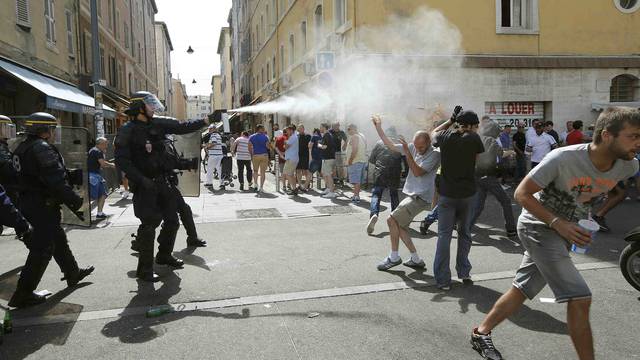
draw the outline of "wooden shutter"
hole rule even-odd
[[[29,0],[16,0],[16,23],[21,26],[27,27],[31,27],[31,22],[29,8]]]

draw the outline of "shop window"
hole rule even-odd
[[[637,100],[640,94],[639,88],[640,86],[640,80],[636,77],[632,75],[625,74],[623,75],[619,75],[612,79],[610,91],[610,102],[632,102]]]
[[[539,29],[538,20],[538,0],[496,0],[496,32],[499,34],[537,34]]]

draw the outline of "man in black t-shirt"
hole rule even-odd
[[[335,187],[333,180],[333,173],[335,169],[335,164],[336,152],[334,139],[328,130],[330,125],[323,123],[320,128],[322,139],[317,145],[322,151],[322,166],[321,173],[326,184],[326,188],[323,193],[322,197],[329,198],[336,198]]]
[[[87,166],[89,177],[90,198],[92,201],[97,200],[97,210],[96,219],[104,219],[107,217],[103,210],[107,194],[107,192],[104,178],[102,176],[100,171],[102,167],[115,167],[115,165],[105,160],[104,156],[107,146],[107,139],[102,137],[101,137],[96,140],[96,146],[89,150],[87,158]]]
[[[513,136],[512,140],[513,144],[513,148],[516,153],[516,181],[518,182],[522,180],[526,174],[526,158],[525,154],[526,140],[526,134],[524,126],[522,124],[518,124],[517,131]]]
[[[297,129],[298,133],[299,145],[299,161],[296,168],[296,172],[298,183],[300,185],[300,189],[305,192],[308,191],[311,185],[311,173],[309,172],[310,152],[309,147],[309,143],[311,140],[311,135],[305,133],[305,128],[303,124],[299,124]],[[305,179],[304,186],[302,180],[303,176]]]
[[[339,182],[342,185],[346,176],[346,171],[344,155],[348,139],[346,133],[340,129],[340,122],[334,122],[329,132],[333,138],[335,151],[335,177]]]
[[[451,282],[451,273],[449,268],[450,256],[450,245],[454,224],[457,224],[458,240],[458,250],[456,260],[456,268],[458,277],[466,284],[471,282],[470,274],[471,266],[468,257],[471,246],[470,221],[471,210],[476,189],[475,177],[476,157],[485,150],[483,144],[477,133],[479,121],[477,114],[472,111],[462,111],[461,106],[456,106],[451,119],[436,128],[431,136],[436,140],[434,146],[439,147],[441,152],[441,172],[438,190],[440,196],[438,206],[439,215],[438,224],[438,237],[436,253],[434,261],[434,275],[437,287],[445,291],[450,290]],[[455,129],[448,129],[457,122],[460,126]]]

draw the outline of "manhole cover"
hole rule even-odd
[[[348,206],[334,205],[330,205],[328,206],[315,206],[314,208],[319,212],[322,214],[334,215],[341,214],[345,214],[358,213],[359,211],[347,205]]]
[[[241,219],[256,218],[269,218],[282,217],[281,213],[275,208],[266,208],[264,209],[254,209],[240,210],[236,210],[237,217]]]

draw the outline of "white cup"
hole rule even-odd
[[[587,219],[583,219],[578,222],[578,224],[580,227],[590,233],[592,243],[594,241],[596,233],[599,231],[600,227],[595,221]],[[589,250],[590,244],[585,247],[580,247],[575,244],[572,244],[571,251],[580,254],[584,254]]]

